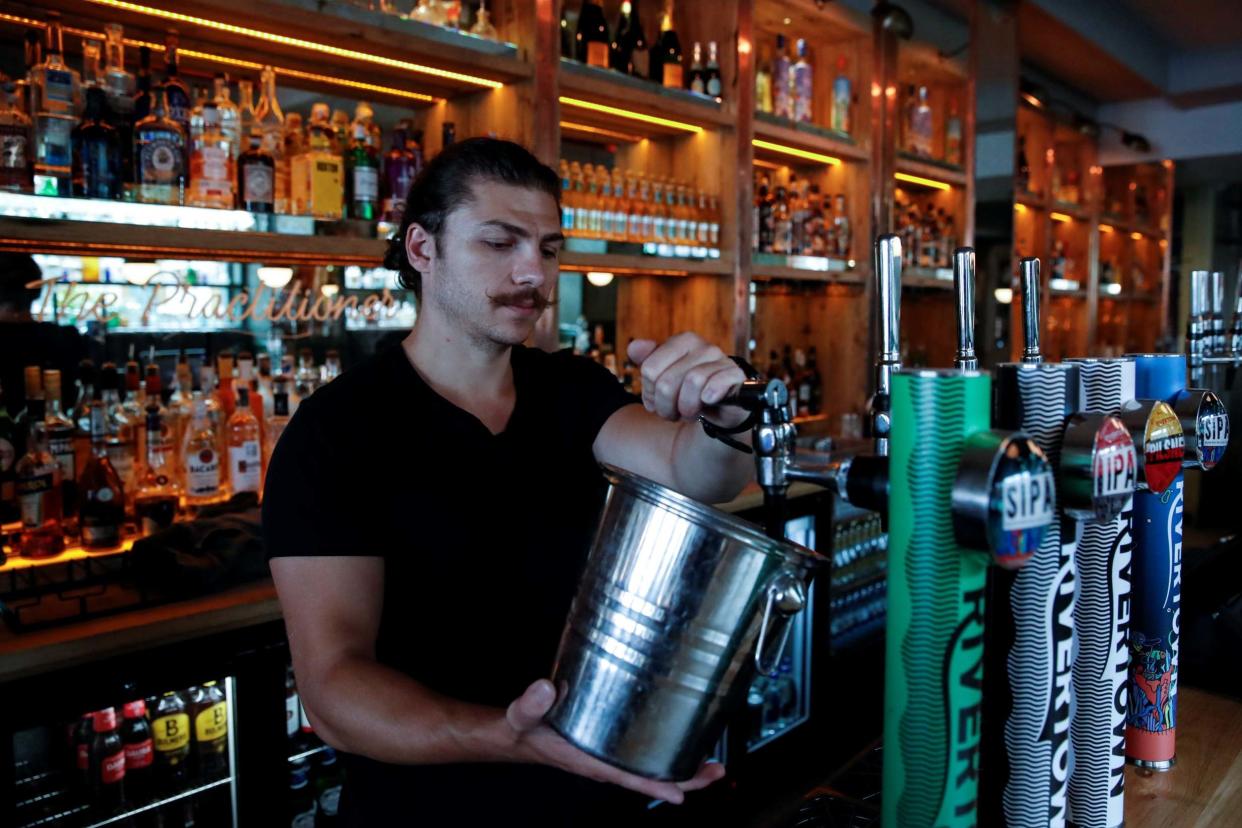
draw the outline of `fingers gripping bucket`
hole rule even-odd
[[[650,778],[680,780],[692,777],[719,737],[728,715],[743,698],[755,668],[771,669],[787,643],[793,617],[804,608],[811,571],[823,559],[809,549],[768,538],[751,525],[620,469],[606,467],[605,472],[612,485],[582,579],[563,633],[553,673],[559,698],[547,717],[548,724],[575,746],[613,765]]]

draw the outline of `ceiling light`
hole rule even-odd
[[[994,289],[994,297],[999,304],[1011,304],[1013,297],[1013,289],[1008,287],[1002,287]]]
[[[602,288],[608,286],[614,280],[614,274],[610,272],[591,271],[586,273],[587,281],[593,286]]]
[[[121,271],[124,278],[130,283],[137,286],[146,286],[160,270],[159,266],[152,262],[126,262],[121,265]]]
[[[282,288],[290,282],[294,274],[293,269],[288,267],[280,267],[262,266],[257,269],[256,274],[261,283],[271,288],[276,289]]]
[[[340,286],[335,283],[326,283],[321,286],[320,291],[322,295],[329,298],[337,295],[340,290]]]

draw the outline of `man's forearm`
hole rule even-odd
[[[415,764],[505,761],[520,761],[512,752],[514,737],[500,709],[467,703],[440,695],[399,672],[361,655],[338,660],[316,683],[303,689],[305,706],[322,739],[338,749],[388,763]]]
[[[753,456],[731,447],[719,440],[709,437],[697,421],[682,421],[673,446],[674,461],[672,466],[676,479],[676,489],[704,503],[720,503],[733,499],[754,476]],[[750,443],[750,432],[742,432],[732,437],[746,444]]]

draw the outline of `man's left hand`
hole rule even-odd
[[[669,421],[694,418],[705,413],[710,420],[726,427],[736,426],[746,419],[747,411],[734,406],[717,406],[721,401],[738,387],[746,378],[743,370],[721,350],[696,334],[687,332],[675,335],[660,345],[652,340],[634,340],[628,347],[629,358],[641,368],[643,403],[646,409]]]

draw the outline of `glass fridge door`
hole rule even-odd
[[[237,824],[235,729],[235,680],[231,676],[182,689],[170,689],[155,696],[115,699],[115,706],[93,711],[65,711],[64,719],[20,730],[13,734],[16,828],[44,826],[151,828],[228,828]]]

